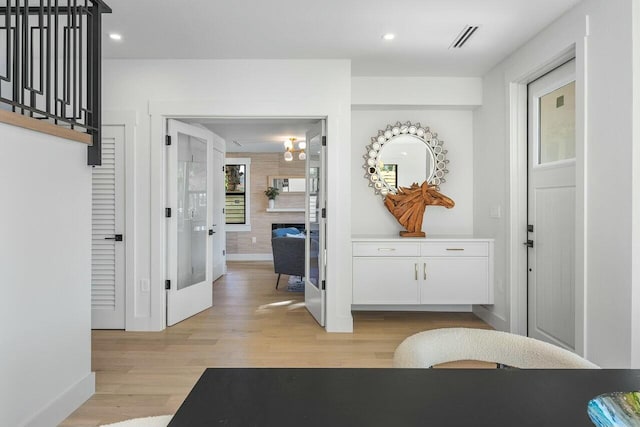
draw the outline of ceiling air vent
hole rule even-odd
[[[453,42],[449,48],[462,48],[472,36],[476,31],[480,27],[476,26],[471,26],[467,25],[459,34]]]

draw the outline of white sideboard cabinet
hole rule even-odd
[[[386,306],[395,307],[410,306],[414,309],[418,306],[493,304],[493,239],[453,237],[401,238],[386,237],[356,236],[353,240],[353,306]]]

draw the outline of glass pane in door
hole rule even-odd
[[[205,142],[190,136],[180,134],[178,140],[178,178],[177,241],[178,258],[177,273],[177,288],[182,289],[206,280],[206,255],[207,233],[206,219],[207,211],[207,147]]]
[[[541,97],[539,101],[539,130],[540,134],[539,141],[539,164],[542,164],[575,158],[575,81],[574,81],[551,92]]]
[[[308,178],[309,182],[308,189],[309,226],[307,231],[308,233],[309,245],[307,253],[309,270],[308,273],[308,281],[316,287],[319,287],[320,278],[319,263],[320,223],[321,212],[320,199],[319,195],[321,190],[319,177],[321,164],[321,143],[320,136],[316,136],[309,141],[308,151]]]

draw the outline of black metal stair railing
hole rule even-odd
[[[0,108],[65,127],[88,133],[92,136],[93,144],[89,147],[88,160],[89,165],[101,165],[101,15],[112,11],[102,0],[0,0]]]

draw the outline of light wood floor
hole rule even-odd
[[[176,411],[205,368],[210,367],[390,367],[394,349],[407,336],[426,329],[455,326],[491,328],[471,313],[354,313],[354,334],[327,334],[304,309],[302,293],[286,292],[287,276],[282,277],[279,290],[275,290],[275,276],[271,263],[237,263],[228,263],[228,274],[215,282],[213,288],[214,307],[161,332],[92,331],[92,368],[96,373],[96,394],[63,422],[61,426],[96,426],[135,417],[170,414]]]

